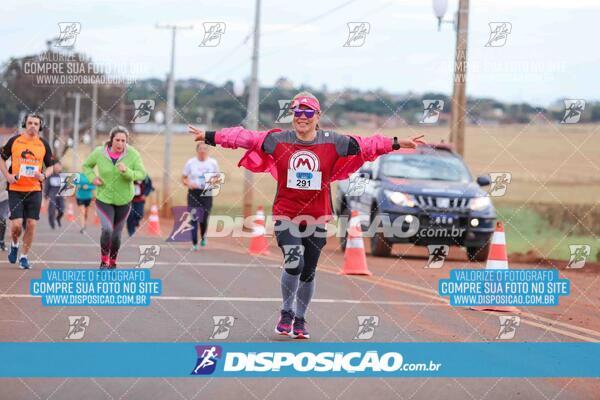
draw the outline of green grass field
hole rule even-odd
[[[509,253],[519,252],[523,253],[532,250],[547,258],[568,260],[570,254],[569,245],[582,244],[591,245],[592,251],[589,260],[600,261],[597,256],[598,249],[600,249],[600,237],[589,235],[570,235],[565,232],[550,226],[543,216],[527,207],[499,205],[497,211],[499,219],[504,222],[508,249]]]

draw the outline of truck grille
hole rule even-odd
[[[415,195],[414,198],[417,205],[424,210],[440,210],[463,211],[467,211],[469,204],[469,198],[450,197],[417,195]]]

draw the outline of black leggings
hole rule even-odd
[[[101,225],[101,255],[105,257],[109,255],[110,259],[116,260],[121,242],[121,234],[126,222],[127,217],[130,211],[131,203],[119,206],[105,203],[97,199],[96,201],[96,205]]]
[[[201,218],[196,217],[191,221],[192,225],[192,229],[191,233],[192,237],[192,243],[197,246],[198,240],[198,225],[200,225],[200,235],[201,239],[204,239],[207,230],[209,217],[212,206],[212,196],[203,195],[204,190],[196,189],[188,190],[188,207],[190,210],[193,208],[201,209]]]
[[[278,245],[281,249],[284,257],[284,267],[289,274],[294,275],[300,274],[300,281],[305,282],[310,282],[314,279],[317,265],[322,249],[326,243],[326,230],[324,225],[299,225],[287,220],[276,220],[274,232],[276,236]],[[303,252],[301,251],[299,246],[303,246]]]
[[[64,214],[64,198],[59,196],[50,197],[48,208],[48,215],[49,223],[52,229],[54,229],[57,222],[60,227],[61,220]]]

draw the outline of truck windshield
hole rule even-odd
[[[435,180],[459,182],[469,182],[472,180],[468,170],[461,159],[451,155],[437,154],[393,154],[386,156],[382,163],[381,171],[384,176],[392,178],[418,179],[421,180]]]

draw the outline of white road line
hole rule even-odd
[[[151,300],[170,301],[212,301],[235,302],[282,302],[280,297],[272,298],[244,297],[227,297],[179,296],[153,296]],[[367,301],[348,299],[312,299],[310,303],[344,304],[359,304],[390,305],[431,306],[447,306],[443,304],[433,304],[426,302],[381,301],[375,301],[371,300]],[[28,294],[0,294],[0,298],[38,298],[41,296],[35,296]]]
[[[177,262],[156,262],[155,265],[166,265],[171,266],[175,264],[178,266],[204,266],[227,267],[237,267],[260,268],[280,268],[281,264],[250,264],[236,263],[214,262]],[[57,260],[47,261],[31,259],[32,264],[33,263],[52,265],[59,265],[63,264],[72,265],[91,265],[98,266],[98,261],[79,261]],[[118,262],[119,265],[127,265],[136,266],[140,263],[132,261]],[[0,264],[9,264],[8,260],[0,260]]]
[[[163,241],[158,242],[151,241],[138,244],[126,244],[120,248],[126,247],[137,248],[141,245],[154,244],[164,246],[164,249],[169,249],[169,247],[176,247],[177,249],[184,248],[190,249],[191,243],[183,242],[172,242],[168,243]],[[88,247],[99,248],[100,247],[98,243],[71,243],[37,242],[33,242],[32,247],[40,246],[57,247]],[[224,250],[220,248],[212,247],[210,248],[204,249],[201,251]]]

